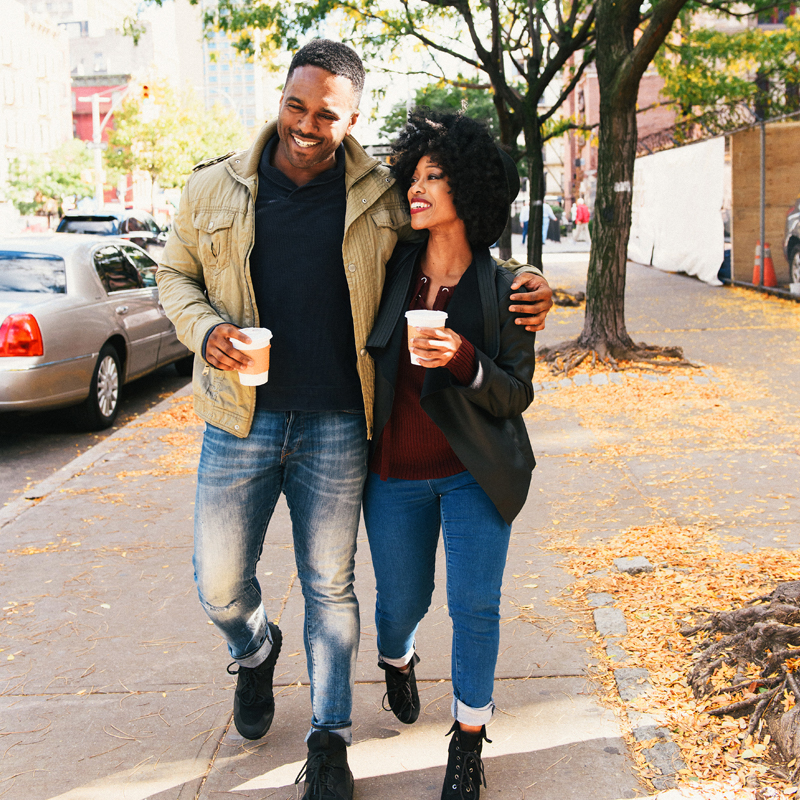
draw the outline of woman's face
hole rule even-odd
[[[412,228],[416,230],[429,230],[436,229],[443,232],[452,227],[463,228],[463,222],[457,215],[448,179],[433,158],[425,154],[419,161],[412,176],[408,194]]]

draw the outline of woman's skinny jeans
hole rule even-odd
[[[453,717],[467,725],[484,725],[491,719],[494,706],[492,699],[494,674],[499,646],[500,599],[502,579],[511,530],[489,498],[468,471],[442,479],[418,480],[389,479],[382,482],[377,474],[368,473],[364,496],[364,514],[377,584],[376,621],[380,657],[396,665],[407,663],[414,651],[414,639],[419,624],[429,608],[434,587],[435,560],[440,526],[445,550],[448,610],[453,624],[451,671],[454,696]]]

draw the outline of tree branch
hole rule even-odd
[[[540,117],[540,122],[543,123],[553,116],[556,110],[561,106],[577,85],[586,68],[594,61],[594,50],[588,47],[584,52],[584,59],[568,83],[564,88],[556,101],[546,114]]]
[[[441,45],[430,39],[419,31],[416,27],[408,5],[408,0],[401,0],[406,12],[406,19],[408,27],[406,33],[414,37],[431,48],[437,51],[451,56],[464,62],[480,70],[480,63],[462,54]],[[431,0],[423,0],[427,3]]]

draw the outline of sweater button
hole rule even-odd
[[[348,270],[351,272],[355,272],[356,270],[356,265],[352,263],[348,265]]]
[[[367,353],[366,349],[363,349],[363,347],[360,351],[360,356],[364,357]]]
[[[362,203],[364,204],[368,203],[367,202],[366,198],[362,198]]]

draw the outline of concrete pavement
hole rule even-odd
[[[34,800],[126,800],[236,797],[295,798],[293,780],[303,763],[310,710],[302,638],[302,601],[294,569],[288,513],[282,502],[268,531],[259,573],[270,618],[278,620],[286,638],[276,672],[277,712],[271,732],[260,742],[242,741],[230,724],[234,681],[226,672],[227,652],[198,605],[192,580],[191,551],[194,474],[202,428],[185,414],[185,398],[175,397],[105,441],[31,493],[0,512],[0,581],[3,611],[0,632],[0,797]],[[623,409],[609,409],[608,419],[595,425],[553,402],[558,390],[542,393],[526,417],[539,463],[527,505],[515,524],[503,591],[503,621],[495,698],[499,709],[484,750],[489,798],[586,798],[615,800],[647,793],[636,778],[618,720],[599,701],[588,675],[593,659],[565,609],[549,603],[572,582],[557,553],[544,548],[540,532],[557,524],[586,540],[672,513],[689,519],[699,491],[703,509],[714,508],[737,548],[753,548],[782,536],[782,546],[797,548],[799,535],[797,499],[800,363],[797,307],[770,314],[738,290],[710,288],[694,280],[633,265],[629,270],[628,326],[636,340],[684,346],[688,356],[725,375],[735,372],[745,385],[764,387],[764,393],[733,398],[724,412],[752,419],[753,435],[739,454],[713,440],[701,448],[624,449],[638,434]],[[419,636],[421,719],[406,727],[381,708],[383,673],[377,669],[372,604],[375,590],[364,529],[359,532],[357,587],[362,609],[362,633],[354,711],[354,744],[349,753],[358,797],[439,797],[450,722],[449,629],[442,569],[433,605]],[[545,267],[551,285],[579,289],[585,279],[586,253],[546,253]],[[666,473],[689,476],[701,469],[708,475],[724,470],[741,490],[736,506],[714,481],[662,483],[653,479]],[[576,334],[583,318],[580,310],[556,309],[540,342],[551,343]],[[736,509],[750,500],[765,499],[767,511],[756,526],[736,516]],[[613,469],[590,458],[608,446],[609,429],[624,454]],[[678,413],[665,421],[678,441],[691,434],[692,420]],[[793,422],[778,430],[770,418]]]

